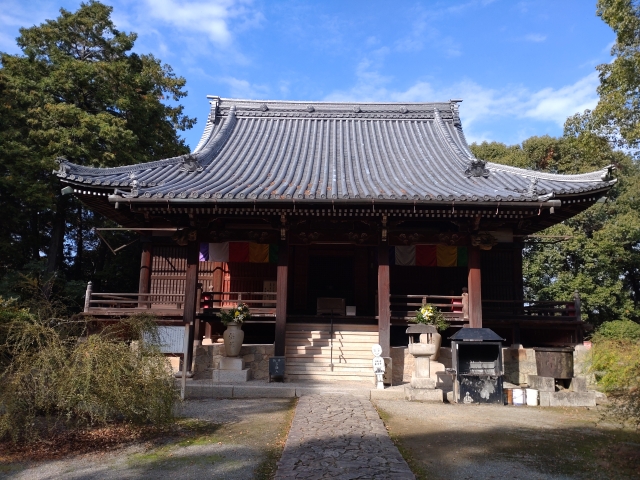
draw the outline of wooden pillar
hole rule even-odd
[[[285,356],[285,339],[286,327],[287,305],[288,266],[289,260],[289,254],[288,245],[286,241],[279,242],[278,255],[277,277],[276,298],[276,315],[274,356]]]
[[[390,357],[390,284],[389,261],[389,249],[387,245],[382,245],[378,247],[378,293],[379,343],[382,348],[382,357]]]
[[[193,359],[193,349],[195,328],[196,312],[196,303],[198,279],[199,249],[199,244],[194,241],[188,243],[187,252],[187,262],[185,284],[185,291],[183,317],[183,321],[185,328],[185,335],[188,340],[185,343],[185,355],[183,365],[183,381],[186,377],[186,372],[191,371]]]
[[[517,301],[512,312],[515,317],[520,317],[523,313],[523,299],[524,295],[523,274],[523,241],[516,241],[512,244],[513,248],[513,274],[514,296],[513,300]],[[522,344],[522,339],[520,323],[514,320],[512,328],[512,344]]]
[[[152,245],[149,238],[147,237],[142,239],[142,249],[139,280],[139,293],[138,302],[139,300],[138,308],[150,308],[149,297],[148,295],[141,295],[150,293],[150,283],[152,260]]]
[[[477,247],[470,247],[468,263],[469,267],[468,276],[469,302],[469,328],[482,328],[482,306],[481,283],[481,250]]]

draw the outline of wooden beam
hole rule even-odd
[[[285,356],[285,341],[286,327],[287,305],[288,270],[289,256],[288,245],[286,241],[279,242],[278,255],[276,298],[276,314],[274,356]]]
[[[148,294],[150,291],[150,284],[152,261],[152,243],[149,241],[142,241],[142,249],[140,269],[139,280],[139,294]],[[139,302],[147,302],[149,297],[146,295],[139,295]],[[137,306],[150,308],[150,304],[141,303]],[[150,241],[150,238],[145,239]]]
[[[390,284],[389,261],[389,248],[386,244],[378,247],[378,293],[379,343],[382,348],[382,357],[390,357]]]
[[[187,260],[184,298],[185,300],[183,314],[183,322],[185,326],[185,335],[188,331],[188,347],[185,353],[185,361],[183,367],[183,374],[187,371],[191,371],[193,358],[193,349],[195,329],[195,324],[197,305],[196,306],[198,278],[199,252],[199,242],[192,241],[188,243],[187,252]]]
[[[477,247],[470,247],[468,263],[469,267],[468,274],[469,306],[469,328],[482,328],[482,306],[481,283],[481,250]]]

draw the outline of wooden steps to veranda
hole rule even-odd
[[[299,380],[326,380],[373,381],[372,357],[371,347],[379,341],[378,329],[377,325],[334,324],[332,336],[330,324],[313,324],[287,324],[285,343],[286,367],[286,378],[292,381]]]

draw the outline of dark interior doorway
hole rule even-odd
[[[321,297],[344,298],[346,305],[355,305],[355,282],[354,259],[352,255],[342,255],[338,256],[330,255],[310,255],[309,260],[308,303],[307,307],[309,312],[315,313],[317,298]]]

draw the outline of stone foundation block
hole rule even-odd
[[[412,378],[410,383],[412,388],[417,389],[435,389],[436,385],[436,380],[432,378],[419,378],[414,375]]]
[[[539,405],[542,407],[549,407],[550,405],[550,398],[553,392],[551,392],[539,391]]]
[[[455,393],[451,390],[446,392],[446,400],[447,402],[452,404],[455,403],[454,394]]]
[[[546,377],[535,375],[530,374],[528,377],[528,382],[529,388],[535,389],[541,392],[555,392],[555,379],[552,377]]]
[[[572,377],[570,384],[569,389],[574,392],[587,392],[587,378],[582,376]]]
[[[223,357],[219,359],[218,368],[221,370],[243,370],[245,367],[245,360],[241,358],[233,357]]]
[[[247,382],[250,377],[250,372],[247,368],[242,370],[213,370],[212,379],[214,383],[238,383]]]
[[[596,407],[596,391],[581,392],[565,391],[558,392],[550,393],[550,407]]]
[[[406,386],[404,391],[405,395],[405,399],[411,401],[416,401],[438,403],[443,403],[443,394],[442,390],[438,389],[415,389],[409,386]]]

